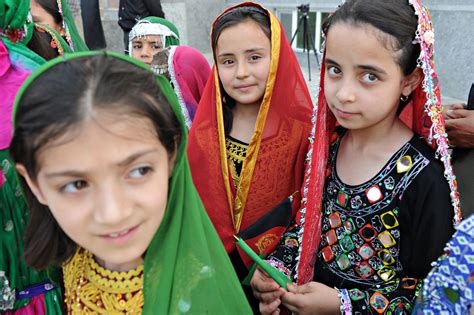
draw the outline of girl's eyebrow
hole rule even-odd
[[[340,67],[340,65],[335,61],[329,58],[326,58],[325,61],[326,64],[330,64]]]
[[[369,71],[381,74],[387,74],[384,70],[376,66],[372,65],[356,65],[357,68]],[[325,60],[326,64],[329,64],[334,65],[338,67],[340,67],[340,65],[335,61],[329,58],[326,58]]]
[[[369,71],[381,74],[387,74],[384,70],[378,67],[371,65],[358,65],[357,68],[358,68]]]
[[[137,152],[133,154],[121,161],[117,162],[117,165],[120,167],[126,166],[132,163],[136,160],[146,155],[159,152],[158,151],[158,149],[147,149],[149,150],[144,150]],[[83,177],[87,173],[83,171],[59,171],[61,172],[56,172],[45,174],[46,179],[47,178],[62,177]]]
[[[249,53],[258,51],[265,50],[265,48],[263,47],[257,47],[255,48],[251,48],[244,51],[245,53]],[[235,55],[234,53],[230,53],[224,52],[220,54],[216,57],[220,57],[231,56]]]

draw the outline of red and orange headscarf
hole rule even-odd
[[[216,65],[204,91],[189,136],[188,155],[194,182],[206,209],[226,248],[227,252],[231,252],[235,247],[232,235],[250,226],[270,211],[275,206],[302,187],[305,161],[311,127],[312,103],[305,81],[295,55],[278,20],[267,10],[255,3],[243,3],[226,10],[218,18],[237,7],[246,6],[256,7],[268,15],[271,25],[271,61],[270,70],[255,129],[247,151],[247,155],[242,168],[239,186],[235,189],[226,156],[226,152],[222,100],[222,92]],[[268,254],[277,244],[284,229],[278,232],[272,229],[247,243],[258,252]]]

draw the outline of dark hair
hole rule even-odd
[[[53,17],[54,20],[56,24],[62,25],[63,21],[63,17],[59,11],[57,0],[36,0],[39,5],[49,14]]]
[[[159,139],[170,155],[176,151],[182,129],[169,103],[157,83],[154,74],[128,62],[105,54],[89,57],[79,58],[63,62],[47,70],[28,87],[21,98],[15,118],[16,120],[14,133],[10,149],[10,153],[14,161],[23,165],[31,178],[35,181],[39,169],[37,158],[41,150],[70,131],[74,131],[90,114],[92,108],[107,111],[125,111],[129,115],[148,118],[153,124]],[[60,265],[74,255],[77,246],[62,230],[52,215],[48,207],[40,204],[22,178],[22,182],[30,211],[30,218],[25,235],[25,258],[27,263],[36,269],[43,269],[52,264]]]
[[[249,19],[257,23],[267,37],[271,40],[271,28],[270,19],[266,11],[254,6],[239,6],[225,13],[215,22],[211,36],[212,49],[214,54],[214,59],[218,40],[223,30],[230,27],[237,25]],[[233,117],[232,109],[235,107],[235,101],[226,93],[221,84],[221,89],[223,97],[223,113],[225,134],[228,135],[232,129]]]
[[[58,49],[53,48],[51,45],[53,39],[50,34],[35,27],[31,40],[28,42],[27,47],[42,57],[47,61],[59,56]]]
[[[388,37],[382,36],[379,39],[387,48],[400,53],[396,61],[399,65],[405,75],[411,74],[417,66],[417,60],[420,53],[420,46],[413,43],[417,29],[418,24],[418,20],[413,7],[409,4],[407,0],[348,0],[331,16],[325,22],[323,28],[325,34],[327,34],[331,26],[339,22],[349,23],[356,26],[370,25],[383,32],[392,36],[394,40]]]

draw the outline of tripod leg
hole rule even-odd
[[[313,49],[314,53],[318,66],[318,68],[320,68],[320,64],[319,59],[317,54],[317,50],[315,48],[314,40],[312,36],[310,35],[309,37],[312,49]]]
[[[290,42],[290,46],[292,46],[293,42],[295,39],[299,31],[303,21],[303,17],[300,17],[299,19],[297,28],[292,37]]]

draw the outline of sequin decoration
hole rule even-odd
[[[413,161],[411,157],[411,156],[406,155],[398,159],[397,164],[397,173],[404,173],[410,170],[413,165]]]
[[[375,311],[380,314],[383,313],[388,306],[389,302],[387,298],[385,296],[378,292],[376,292],[371,296],[370,300],[370,304]]]
[[[343,254],[336,258],[336,260],[337,264],[341,270],[345,270],[349,268],[351,265],[350,261],[347,255],[345,254]]]
[[[356,267],[356,271],[360,276],[362,278],[368,278],[374,274],[374,270],[371,267],[367,262],[363,262],[358,266]]]
[[[368,244],[363,244],[358,250],[359,255],[365,260],[367,260],[374,256],[375,252]]]
[[[390,211],[381,215],[381,219],[383,224],[387,229],[391,229],[396,227],[399,226],[398,220],[397,220],[395,215],[394,212]]]
[[[352,301],[358,301],[364,299],[366,296],[366,294],[362,291],[356,288],[348,291],[349,292],[349,296]]]
[[[368,201],[373,204],[374,203],[381,200],[383,196],[381,191],[378,185],[376,185],[366,190],[366,193]]]
[[[346,207],[348,200],[348,194],[343,191],[339,191],[336,201],[338,205],[340,205],[342,207]]]
[[[338,212],[334,212],[328,217],[330,224],[330,225],[332,228],[336,228],[341,226],[342,222],[341,221],[340,214]]]

